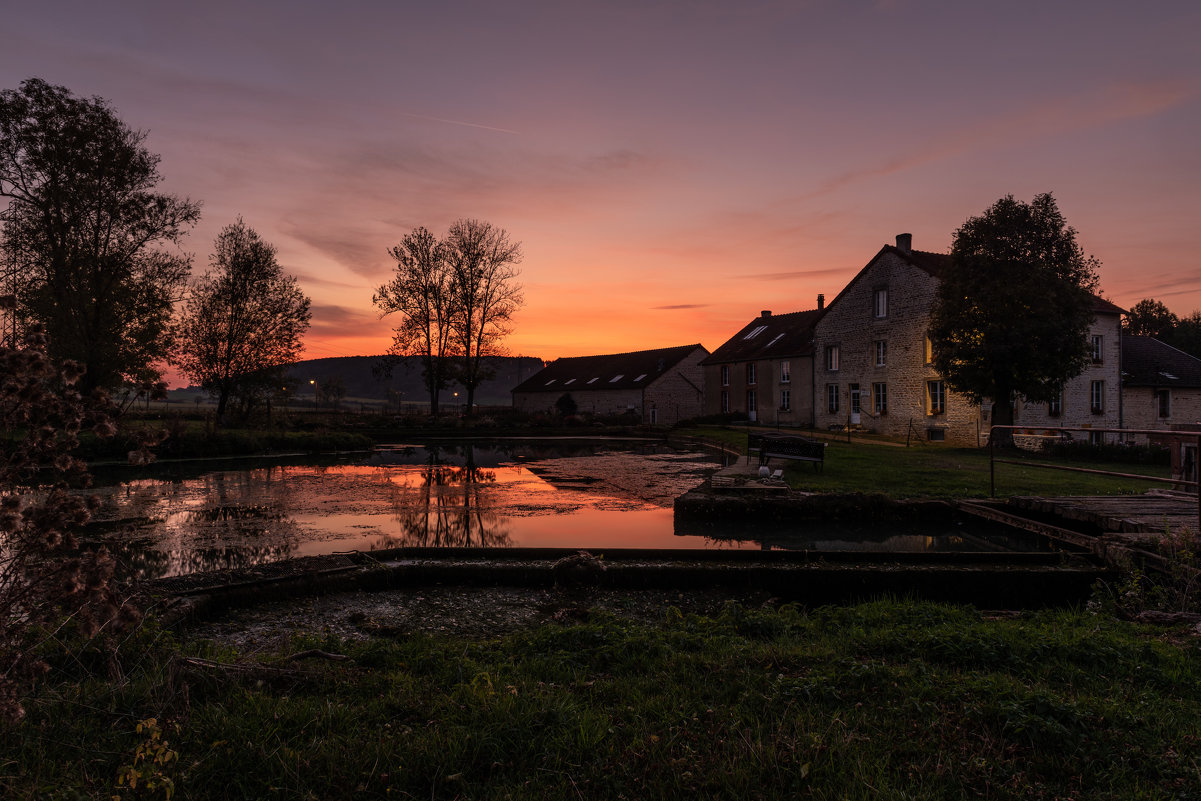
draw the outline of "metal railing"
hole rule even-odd
[[[1007,430],[1015,433],[1022,432],[1056,432],[1060,435],[1070,432],[1095,433],[1112,433],[1121,435],[1152,436],[1177,442],[1194,444],[1196,448],[1193,464],[1193,476],[1197,477],[1201,468],[1201,431],[1184,431],[1161,429],[1087,428],[1069,427],[1003,425],[990,426],[989,439],[990,477],[990,497],[995,497],[996,481],[996,464],[1007,464],[1134,479],[1194,488],[1197,496],[1198,530],[1201,530],[1201,481],[1178,478],[1164,478],[1153,476],[1045,463],[1023,460],[996,458],[995,432]],[[1041,434],[1029,433],[1033,437],[1046,437],[1045,433]]]

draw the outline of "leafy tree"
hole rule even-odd
[[[1072,376],[1079,375],[1090,359],[1089,327],[1095,316],[1092,292],[1097,286],[1097,260],[1083,253],[1050,193],[1037,195],[1029,205],[1009,196],[1001,198],[981,215],[969,218],[955,233],[948,274],[942,277],[932,314],[930,336],[933,347],[933,365],[951,388],[975,403],[992,398],[994,425],[1012,425],[1012,398],[1016,392],[1035,402],[1051,400]],[[998,442],[1010,442],[1012,436],[999,432]]]
[[[40,325],[49,336],[49,356],[55,361],[74,360],[83,366],[82,390],[144,381],[146,368],[163,360],[169,352],[171,310],[185,288],[191,258],[164,245],[178,245],[182,236],[199,218],[199,204],[153,191],[160,180],[159,157],[144,148],[145,133],[129,129],[103,98],[76,98],[66,88],[29,78],[16,90],[0,90],[0,197],[8,198],[7,208],[0,212],[0,239],[9,285],[19,301],[11,317],[22,326]]]
[[[1169,342],[1179,321],[1176,315],[1171,312],[1163,303],[1152,299],[1142,299],[1128,311],[1123,326],[1124,331],[1131,335],[1153,337],[1165,342]]]
[[[438,414],[440,392],[448,385],[448,358],[451,352],[451,325],[453,306],[450,271],[445,256],[445,248],[427,228],[419,227],[408,234],[389,252],[397,261],[396,274],[390,282],[379,287],[373,297],[373,303],[381,309],[381,317],[396,313],[400,320],[394,328],[394,339],[388,353],[397,357],[415,356],[420,359],[429,396],[431,414]]]
[[[479,220],[460,219],[452,225],[445,240],[445,249],[452,279],[451,330],[459,366],[455,377],[466,389],[467,414],[471,414],[474,407],[474,392],[481,382],[490,377],[483,359],[488,356],[505,355],[499,341],[510,332],[511,318],[523,302],[520,285],[516,282],[519,272],[516,266],[521,260],[520,243],[511,242],[506,231]]]
[[[1189,315],[1179,319],[1169,344],[1197,358],[1201,358],[1201,311],[1194,311]]]
[[[240,219],[224,228],[216,238],[210,271],[194,283],[178,323],[179,348],[172,359],[182,372],[218,399],[217,416],[224,419],[230,399],[239,400],[244,414],[262,397],[271,397],[281,384],[283,367],[295,362],[303,349],[302,338],[311,321],[310,301],[297,285],[295,278],[284,274],[276,258],[276,250]]]

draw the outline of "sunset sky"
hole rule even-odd
[[[713,350],[762,309],[784,312],[813,308],[819,291],[831,298],[897,232],[912,232],[917,249],[947,252],[955,228],[1006,193],[1024,200],[1051,190],[1085,250],[1100,259],[1103,292],[1121,307],[1152,296],[1182,315],[1201,307],[1201,261],[1195,241],[1201,221],[1201,3],[1076,1],[670,2],[647,0],[524,2],[246,2],[69,2],[7,3],[0,24],[0,89],[32,76],[107,99],[131,127],[147,131],[168,191],[203,201],[203,219],[186,244],[203,273],[216,233],[239,215],[279,250],[280,261],[314,300],[306,358],[382,353],[390,343],[390,322],[377,316],[370,298],[394,267],[386,251],[418,224],[441,234],[456,217],[479,217],[505,229],[523,245],[525,305],[506,344],[512,353],[550,358],[700,343]]]

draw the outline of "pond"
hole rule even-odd
[[[456,547],[707,548],[815,548],[829,550],[1029,550],[1028,543],[992,542],[957,531],[799,530],[789,527],[729,526],[690,531],[675,524],[673,499],[695,487],[720,466],[720,454],[670,448],[660,443],[516,440],[503,443],[381,446],[376,452],[333,459],[272,460],[160,464],[136,474],[127,469],[98,470],[96,491],[102,502],[92,528],[136,575],[151,578],[250,565],[294,557],[411,546]]]

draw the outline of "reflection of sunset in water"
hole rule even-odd
[[[670,499],[701,482],[716,463],[705,454],[612,452],[590,453],[575,444],[568,458],[555,458],[553,449],[542,443],[499,449],[463,446],[435,448],[409,447],[374,455],[367,464],[289,465],[210,471],[172,480],[138,479],[98,489],[104,503],[96,520],[111,527],[128,521],[116,546],[139,574],[149,577],[244,566],[291,557],[412,546],[697,548],[713,544],[704,537],[675,536]]]

